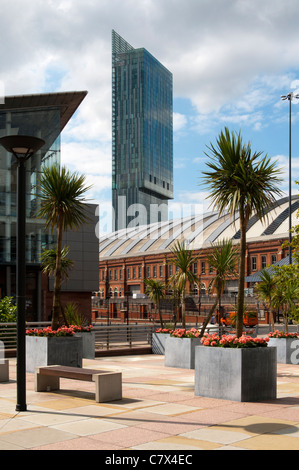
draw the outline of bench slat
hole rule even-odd
[[[43,367],[39,368],[39,373],[43,375],[74,379],[76,380],[91,381],[93,380],[93,375],[103,373],[109,372],[109,371],[93,369],[83,369],[74,367],[62,366],[51,366],[49,367]]]

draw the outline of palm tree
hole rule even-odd
[[[231,239],[224,239],[216,244],[212,244],[212,251],[207,258],[210,266],[215,269],[216,273],[211,282],[210,285],[214,285],[216,290],[216,296],[215,301],[209,312],[208,316],[203,323],[201,331],[201,336],[203,336],[205,329],[211,318],[216,307],[220,302],[221,298],[227,278],[232,277],[236,275],[236,270],[239,253],[238,247],[234,247]]]
[[[273,297],[275,293],[276,285],[274,278],[267,269],[263,269],[259,274],[260,280],[255,287],[255,291],[260,300],[264,301],[267,306],[268,306],[270,314],[270,319],[273,332],[275,328],[274,324],[273,307]]]
[[[191,286],[195,284],[200,284],[200,280],[198,276],[192,271],[192,266],[197,260],[199,256],[194,256],[192,250],[189,249],[185,241],[177,241],[171,251],[174,256],[175,257],[168,262],[175,265],[176,271],[169,280],[170,285],[175,286],[181,293],[182,321],[182,328],[185,328],[185,308],[186,289],[188,282]]]
[[[46,275],[50,276],[55,274],[56,263],[57,253],[56,247],[51,249],[46,249],[42,251],[41,258],[41,262],[42,270]],[[67,258],[68,253],[70,247],[64,246],[61,251],[61,273],[62,281],[68,279],[69,275],[69,270],[73,267],[74,263],[71,259]],[[63,316],[65,323],[68,327],[68,321],[66,317],[64,309],[60,303],[62,316]]]
[[[52,234],[56,228],[57,243],[56,250],[57,255],[54,276],[53,312],[52,323],[52,328],[56,330],[59,325],[60,303],[60,297],[62,278],[62,269],[61,265],[62,255],[62,241],[63,231],[70,229],[75,229],[87,221],[86,208],[83,195],[90,188],[85,186],[85,176],[75,173],[71,174],[66,167],[54,166],[44,168],[38,186],[38,195],[40,202],[40,207],[38,211],[37,216],[45,219],[45,228],[51,228]]]
[[[55,273],[56,262],[57,248],[51,249],[46,249],[42,251],[41,258],[41,264],[43,272],[49,276]],[[69,276],[68,277],[69,270],[73,267],[74,263],[71,259],[67,258],[69,251],[69,247],[64,246],[61,251],[61,271],[62,279],[67,280]]]
[[[276,163],[272,163],[267,155],[261,158],[262,152],[251,153],[251,144],[243,144],[240,132],[237,136],[226,128],[218,137],[216,147],[211,144],[209,148],[210,154],[206,154],[210,159],[207,164],[210,171],[204,172],[204,182],[209,186],[210,192],[209,197],[221,216],[227,212],[235,219],[239,216],[240,226],[240,245],[239,278],[237,309],[236,335],[241,337],[243,329],[244,294],[245,278],[246,243],[246,232],[250,217],[254,214],[260,221],[265,218],[270,205],[274,203],[275,197],[282,195],[277,184],[282,180],[277,176],[280,172],[276,167]]]
[[[146,285],[146,293],[149,297],[154,303],[156,308],[156,312],[158,310],[159,317],[160,323],[162,328],[164,328],[163,319],[161,314],[160,303],[161,299],[165,297],[165,285],[161,282],[159,280],[153,279],[144,279],[144,281]]]

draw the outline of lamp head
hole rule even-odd
[[[11,153],[19,160],[26,160],[39,150],[45,143],[45,141],[39,138],[30,136],[18,135],[11,135],[0,138],[0,143],[7,151]]]

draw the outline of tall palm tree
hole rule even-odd
[[[215,301],[209,312],[208,316],[203,323],[201,331],[201,336],[203,336],[206,327],[209,322],[216,307],[220,302],[223,292],[226,280],[230,277],[234,277],[236,274],[239,252],[238,246],[233,246],[233,243],[231,239],[223,239],[223,240],[212,245],[213,249],[207,258],[210,266],[215,269],[216,273],[210,285],[214,285],[216,290],[216,296]]]
[[[206,154],[210,159],[207,163],[209,170],[204,172],[204,182],[209,186],[210,192],[209,197],[221,215],[227,212],[235,219],[239,216],[240,226],[240,246],[239,279],[236,326],[237,337],[242,335],[243,327],[246,246],[246,232],[250,218],[254,213],[259,220],[263,220],[266,216],[270,205],[274,203],[275,197],[281,195],[278,185],[281,180],[278,176],[280,172],[276,167],[276,163],[271,163],[270,158],[266,155],[262,157],[262,152],[251,152],[251,144],[244,145],[240,134],[231,133],[226,127],[218,136],[216,146],[212,145],[208,147],[210,154]]]
[[[45,219],[45,227],[51,229],[52,234],[56,228],[57,241],[56,250],[57,255],[54,276],[53,310],[52,323],[52,328],[55,329],[59,326],[60,304],[60,297],[62,278],[61,260],[63,231],[70,229],[75,229],[88,220],[83,194],[90,188],[85,186],[85,176],[75,173],[71,173],[64,167],[54,165],[43,169],[38,186],[38,194],[40,205],[37,216]]]
[[[146,293],[153,302],[155,304],[156,310],[158,312],[160,323],[162,328],[164,328],[163,319],[161,313],[160,304],[161,298],[162,300],[165,296],[165,286],[161,281],[154,279],[144,279],[144,283],[146,284]]]
[[[52,249],[46,249],[42,251],[41,258],[41,264],[43,272],[49,276],[55,274],[56,260],[57,252],[56,247]],[[67,258],[69,251],[69,247],[64,246],[61,251],[61,265],[62,279],[67,280],[69,276],[69,270],[73,267],[74,263],[71,259]]]
[[[171,251],[174,258],[168,261],[170,264],[174,264],[176,271],[169,280],[170,285],[176,286],[181,293],[182,322],[182,326],[184,329],[186,325],[185,320],[185,313],[186,305],[185,307],[186,290],[188,283],[191,287],[195,284],[200,285],[200,280],[198,276],[192,271],[192,265],[197,261],[198,257],[193,255],[193,251],[189,249],[185,241],[177,241]]]
[[[267,269],[263,269],[259,274],[260,280],[255,287],[255,291],[260,300],[264,301],[269,308],[272,331],[275,329],[274,323],[273,306],[273,297],[275,293],[276,285],[274,278]]]

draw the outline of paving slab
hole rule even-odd
[[[159,451],[188,452],[197,456],[199,450],[299,450],[299,366],[278,364],[278,392],[276,400],[254,403],[245,403],[194,396],[194,370],[164,367],[164,356],[154,355],[108,357],[84,360],[83,367],[122,371],[123,380],[123,400],[96,404],[93,384],[73,380],[61,379],[59,391],[38,393],[34,391],[34,374],[26,373],[27,412],[16,412],[16,358],[9,358],[10,382],[0,383],[0,450],[85,450],[151,452]]]

